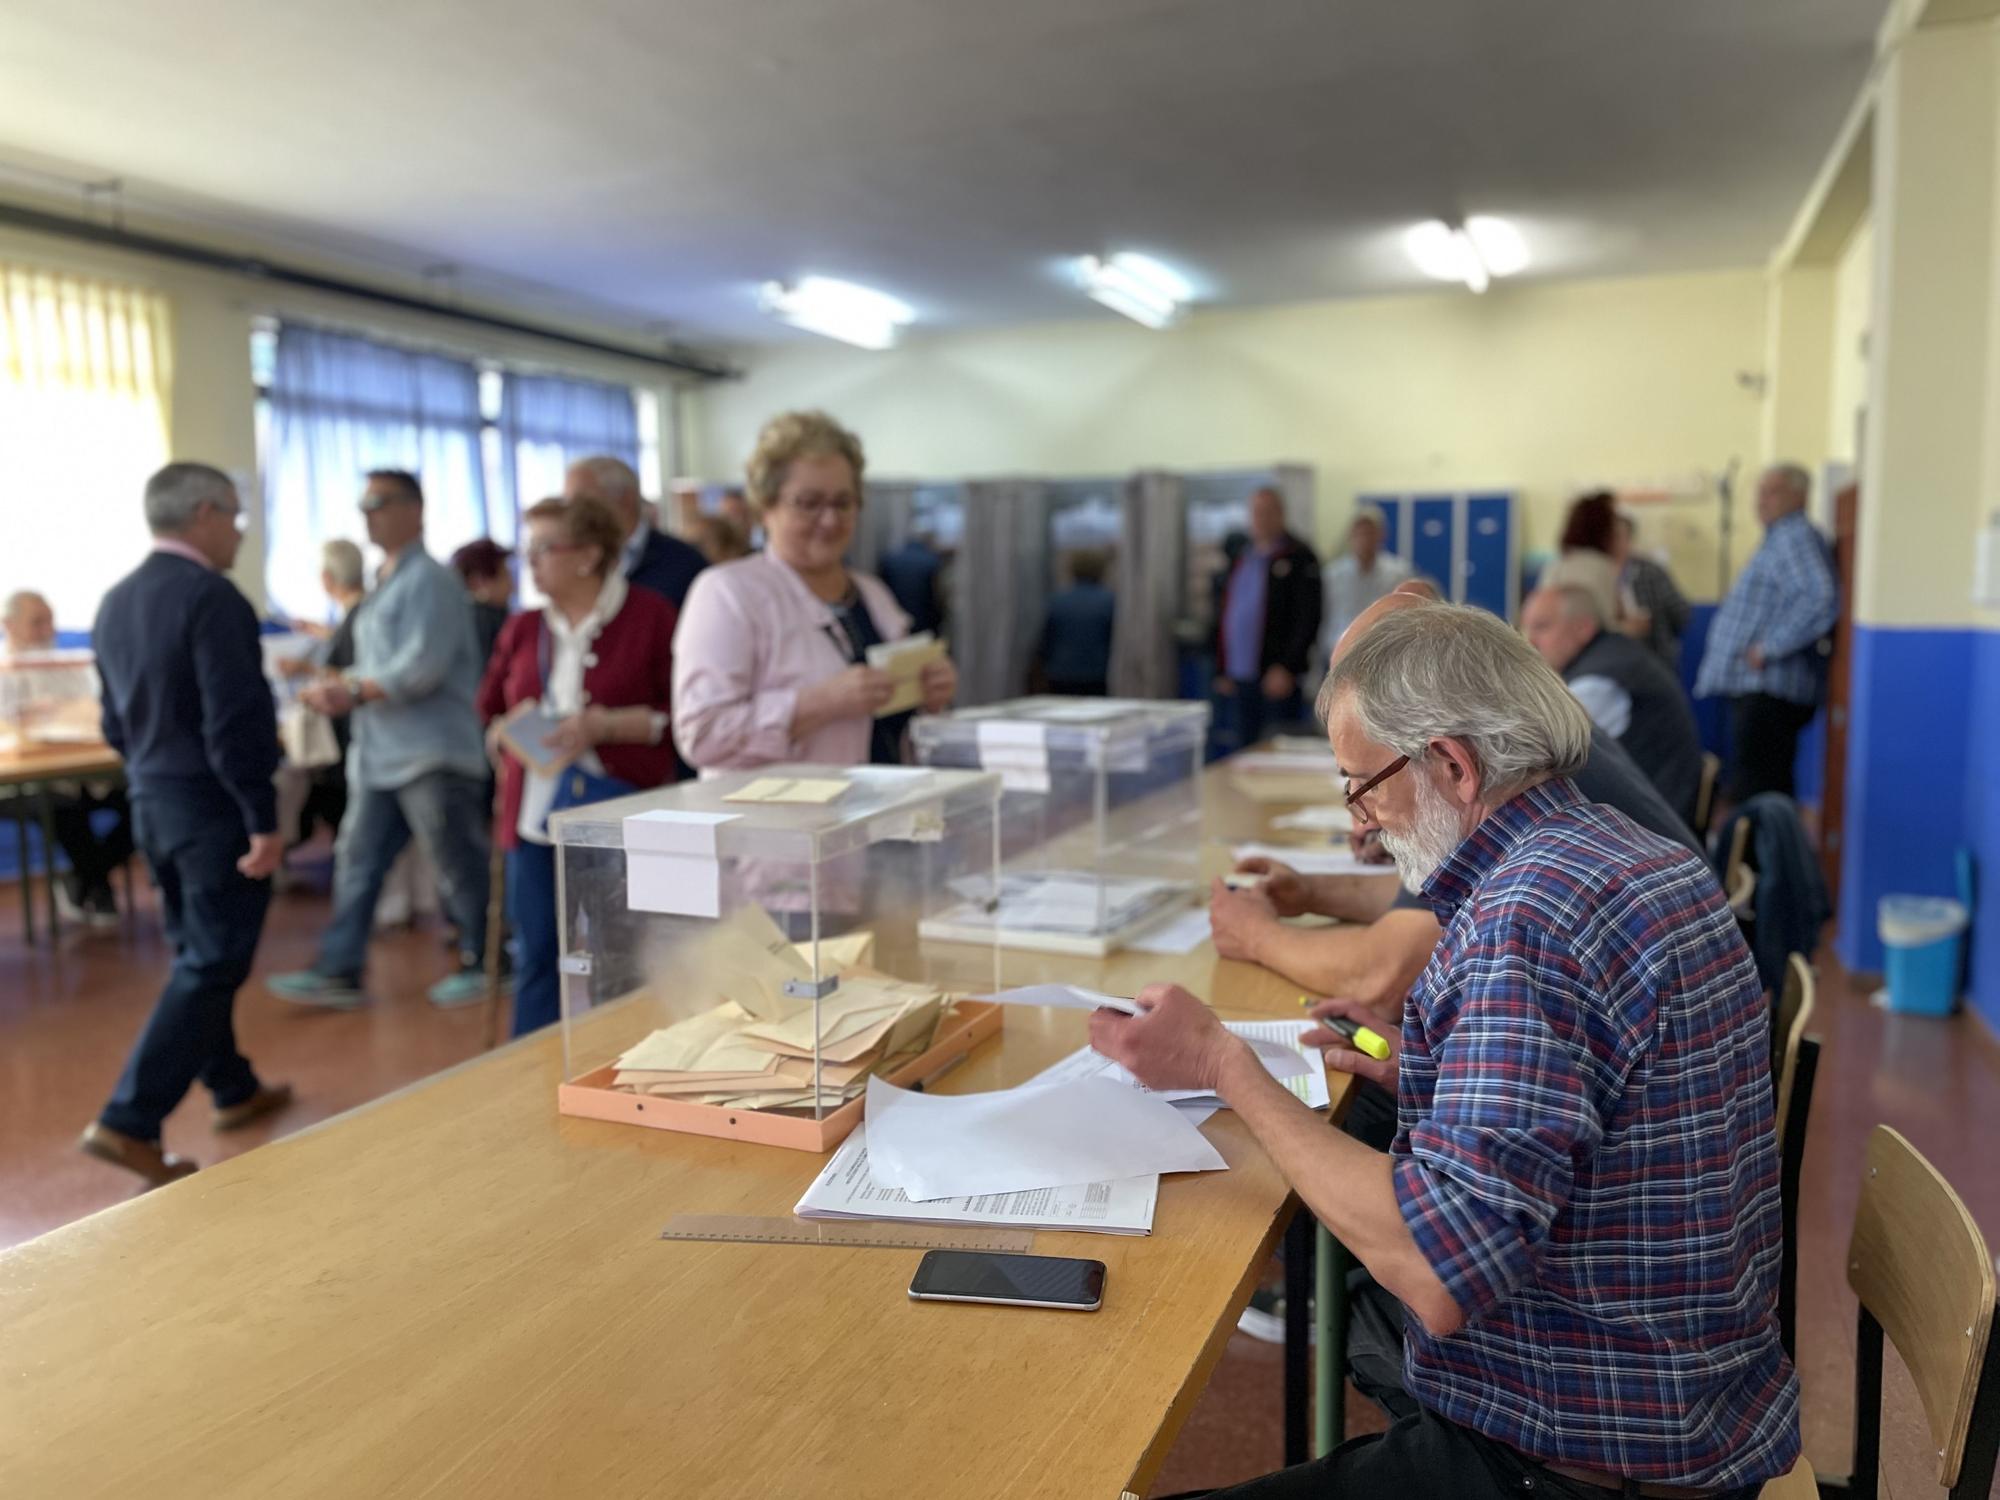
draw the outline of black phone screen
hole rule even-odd
[[[1101,1302],[1105,1278],[1105,1264],[1094,1260],[964,1251],[934,1250],[925,1253],[909,1289],[913,1297],[954,1297],[1091,1307]]]

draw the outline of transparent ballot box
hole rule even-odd
[[[957,889],[963,901],[926,918],[921,931],[925,938],[1100,957],[1185,907],[1198,887],[1202,806],[1201,767],[1210,711],[1205,703],[1052,697],[1031,697],[912,721],[917,757],[928,766],[996,771],[1002,777],[1002,867],[997,885],[971,879]]]
[[[567,1114],[811,1150],[831,1150],[858,1122],[871,1075],[909,1086],[941,1072],[999,1029],[1001,1006],[964,998],[996,991],[998,949],[921,945],[918,928],[968,882],[993,882],[998,867],[999,776],[901,767],[789,766],[736,772],[557,813],[548,822],[556,848],[563,1072],[558,1107]]]
[[[54,649],[0,658],[0,748],[47,744],[95,744],[102,740],[99,682],[92,651]]]

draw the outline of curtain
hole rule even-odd
[[[478,372],[471,363],[438,354],[409,350],[346,334],[285,323],[279,332],[270,401],[266,473],[267,594],[274,606],[298,618],[324,618],[329,608],[319,582],[321,544],[338,536],[360,540],[366,532],[355,506],[368,469],[401,468],[417,474],[425,492],[426,549],[439,558],[489,531],[488,499],[482,455]]]
[[[504,494],[497,497],[490,516],[494,538],[511,547],[517,537],[519,512],[547,497],[560,494],[568,466],[579,459],[602,455],[618,457],[637,470],[640,459],[640,441],[635,399],[629,387],[564,376],[509,374],[504,381],[500,426]]]
[[[917,486],[904,482],[866,480],[865,499],[857,518],[855,533],[848,554],[849,565],[858,572],[877,573],[881,557],[908,539]]]
[[[952,597],[953,651],[960,678],[958,702],[967,707],[1004,700],[1024,692],[1028,664],[1045,620],[1048,592],[1048,495],[1044,484],[1027,479],[968,483],[964,504],[963,543],[953,569],[955,584]]]
[[[1114,697],[1173,698],[1178,688],[1176,629],[1183,569],[1185,491],[1181,476],[1157,471],[1132,475],[1125,487],[1123,541],[1116,560],[1117,610],[1114,627],[1110,687]]]
[[[0,263],[0,491],[6,498],[4,593],[31,587],[47,596],[61,626],[87,629],[105,590],[140,561],[151,541],[143,516],[143,488],[148,476],[167,461],[171,365],[168,304],[149,289]]]

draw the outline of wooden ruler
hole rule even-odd
[[[1005,1252],[1027,1251],[1033,1245],[1034,1231],[867,1221],[810,1221],[793,1218],[725,1215],[678,1214],[664,1227],[660,1237],[666,1240],[883,1248],[950,1249]]]

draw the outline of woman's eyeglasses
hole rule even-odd
[[[788,507],[809,520],[814,521],[829,515],[838,520],[845,520],[853,516],[859,509],[859,501],[850,497],[815,497],[808,499],[790,499],[784,502]]]

